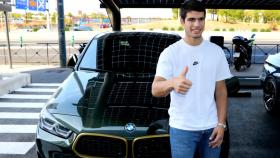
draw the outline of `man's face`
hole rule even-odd
[[[185,20],[181,19],[181,23],[182,25],[185,29],[186,36],[189,38],[197,39],[202,38],[202,32],[204,31],[205,23],[205,19],[204,12],[190,11],[191,12],[187,12]]]

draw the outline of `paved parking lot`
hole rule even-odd
[[[229,122],[231,147],[230,150],[230,158],[280,158],[280,119],[279,115],[273,116],[269,115],[265,110],[262,99],[262,90],[258,90],[247,90],[252,93],[252,97],[242,98],[229,98],[229,103],[228,118]]]
[[[229,119],[230,137],[231,144],[230,153],[230,158],[280,158],[280,116],[272,116],[267,114],[263,106],[262,97],[262,89],[248,89],[246,90],[252,93],[252,97],[233,97],[229,98],[228,121]],[[26,72],[31,74],[33,83],[60,83],[68,76],[72,69],[62,68],[56,68],[52,67],[50,68],[44,68],[33,70],[23,70]],[[24,155],[19,155],[9,156],[8,157],[13,158],[24,158],[22,157],[35,158],[36,156],[34,147]],[[6,156],[0,154],[0,158],[6,158]],[[23,140],[26,138],[20,138]]]

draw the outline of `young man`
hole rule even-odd
[[[184,1],[180,10],[181,23],[184,27],[185,31],[185,37],[179,41],[171,45],[162,52],[159,59],[155,76],[152,87],[152,94],[157,97],[165,96],[171,93],[171,101],[169,111],[170,138],[172,155],[173,158],[193,158],[196,148],[199,148],[201,158],[218,158],[221,150],[220,146],[223,140],[224,132],[226,127],[227,99],[227,92],[224,80],[232,76],[225,56],[223,50],[218,46],[202,39],[202,35],[205,25],[205,16],[206,12],[204,6],[201,2],[194,0]]]

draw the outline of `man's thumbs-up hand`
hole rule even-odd
[[[183,70],[179,75],[179,76],[173,78],[173,80],[172,84],[174,89],[177,93],[184,94],[188,91],[188,88],[189,90],[192,84],[192,82],[186,78],[186,74],[188,73],[189,68],[186,66]]]
[[[186,74],[188,73],[189,68],[186,66],[180,74],[180,76],[186,78]]]

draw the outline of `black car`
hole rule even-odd
[[[37,130],[36,139],[37,149],[39,157],[50,158],[55,157],[114,157],[155,158],[153,157],[167,158],[171,157],[170,152],[168,122],[168,111],[170,100],[169,96],[161,98],[156,98],[151,95],[151,86],[154,76],[159,55],[167,46],[181,39],[179,35],[163,33],[149,32],[112,32],[110,33],[102,33],[95,36],[84,49],[73,71],[43,109],[40,115],[40,119]],[[229,131],[227,129],[222,147],[222,158],[228,157],[229,147]]]
[[[262,73],[260,77],[262,83],[263,91],[263,97],[265,109],[270,113],[274,113],[278,111],[279,110],[280,100],[280,53],[276,53],[278,54],[270,55],[269,55],[264,64],[263,72]]]

